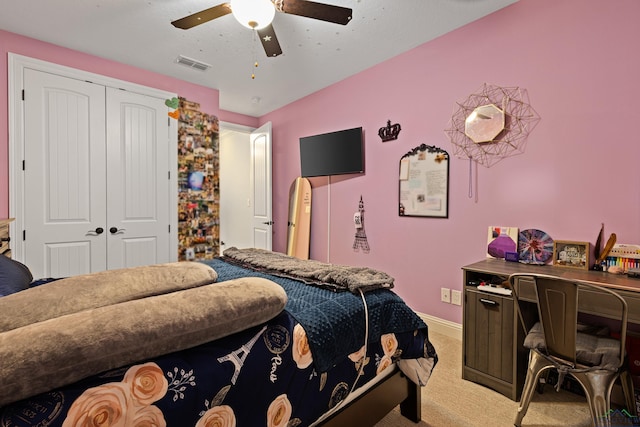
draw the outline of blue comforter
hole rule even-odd
[[[350,292],[333,292],[311,285],[306,285],[293,279],[280,277],[236,266],[219,259],[204,261],[218,272],[218,282],[249,276],[262,277],[280,284],[286,291],[288,298],[285,310],[303,326],[306,332],[310,347],[314,355],[314,365],[319,372],[325,372],[337,363],[345,355],[356,351],[361,347],[367,324],[369,329],[368,338],[370,342],[378,341],[383,334],[407,332],[427,328],[426,324],[407,306],[401,298],[391,291],[381,289],[365,293],[366,308],[361,297]]]

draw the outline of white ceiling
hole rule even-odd
[[[518,0],[315,0],[353,9],[353,18],[346,27],[298,16],[278,13],[272,23],[284,54],[274,58],[267,58],[258,39],[254,39],[253,31],[241,26],[231,14],[187,30],[175,29],[169,22],[218,4],[222,0],[3,0],[0,16],[0,29],[34,38],[219,90],[221,109],[258,117],[502,8]],[[213,65],[203,72],[175,63],[179,54]],[[259,65],[252,80],[254,57]]]

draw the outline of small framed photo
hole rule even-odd
[[[558,240],[554,241],[553,264],[555,266],[579,269],[589,270],[590,262],[590,256],[591,250],[589,242],[563,241]]]

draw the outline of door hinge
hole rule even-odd
[[[25,171],[26,165],[26,163],[24,159],[22,162],[22,170]]]
[[[171,233],[171,226],[169,223],[168,228],[168,232]]]
[[[25,91],[26,90],[22,89],[22,93],[21,94],[23,102],[25,99]]]
[[[168,180],[171,180],[171,173],[172,172],[168,171]]]
[[[23,241],[26,241],[26,230],[23,230]]]
[[[167,119],[167,123],[170,128],[171,125],[171,119],[169,116]]]

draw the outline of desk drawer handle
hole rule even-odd
[[[486,305],[496,306],[500,304],[499,303],[495,301],[486,299],[484,298],[480,298],[480,302]]]

